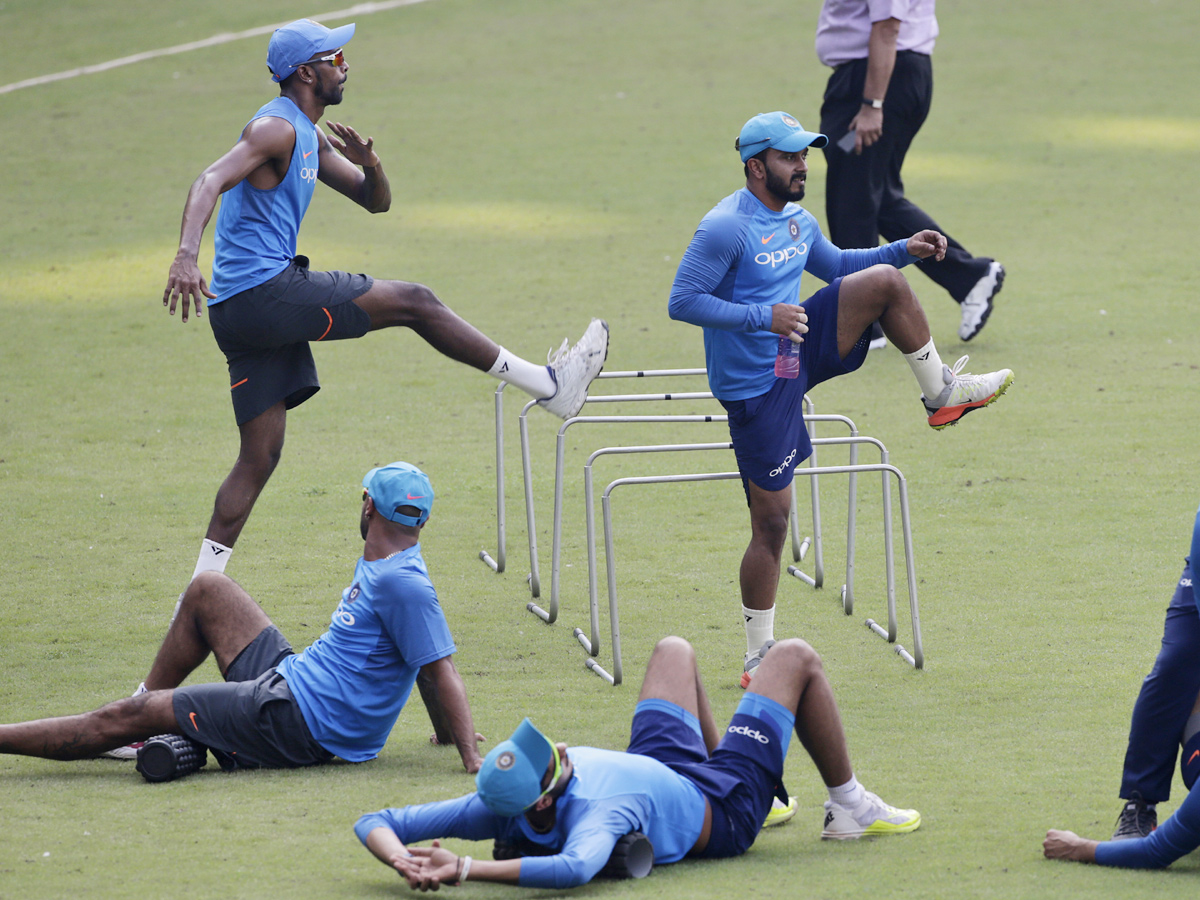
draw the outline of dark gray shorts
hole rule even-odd
[[[334,756],[315,741],[285,680],[275,669],[279,662],[294,652],[279,630],[273,625],[266,628],[243,650],[229,667],[223,682],[176,688],[173,697],[173,710],[180,732],[211,750],[223,768],[286,768],[307,766],[326,762]]]
[[[219,347],[227,357],[235,416],[239,427],[282,400],[290,410],[320,390],[309,342],[359,338],[370,330],[370,316],[353,301],[373,287],[371,276],[335,271],[311,271],[306,257],[299,256],[282,272],[262,284],[209,307],[209,320]]]

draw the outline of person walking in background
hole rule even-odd
[[[824,0],[816,32],[816,52],[822,63],[833,68],[822,102],[820,128],[827,135],[826,216],[830,240],[841,249],[877,247],[881,236],[889,242],[930,228],[947,236],[946,258],[920,260],[915,265],[961,305],[960,340],[971,341],[987,323],[1005,277],[1005,268],[994,259],[974,256],[905,195],[901,171],[908,150],[930,111],[933,85],[931,57],[938,31],[934,0]],[[882,331],[875,325],[872,346],[882,346]]]

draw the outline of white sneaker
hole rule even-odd
[[[556,394],[538,401],[547,411],[564,419],[577,415],[584,403],[589,385],[600,372],[606,359],[608,344],[608,326],[604,320],[594,318],[578,343],[569,348],[566,339],[560,349],[548,355],[548,368],[557,386]]]
[[[1014,376],[1011,370],[1005,369],[982,375],[959,374],[970,357],[963,355],[953,367],[943,366],[943,377],[946,387],[935,399],[921,398],[926,410],[928,424],[936,430],[952,425],[972,410],[989,405],[1005,392],[1013,382]]]
[[[879,836],[905,833],[915,831],[921,823],[920,812],[910,809],[899,809],[886,804],[877,795],[867,791],[861,804],[852,811],[827,799],[824,805],[826,812],[821,839],[855,839],[865,836]]]
[[[986,323],[992,311],[994,298],[1000,291],[1006,274],[1003,266],[996,261],[992,261],[986,274],[975,284],[961,304],[961,321],[958,335],[963,342],[969,341],[980,332]]]

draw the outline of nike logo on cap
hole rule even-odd
[[[412,500],[425,499],[425,495],[415,495],[407,494],[407,499]]]

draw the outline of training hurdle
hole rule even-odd
[[[564,422],[559,431],[556,449],[555,493],[550,611],[546,611],[532,603],[527,608],[548,622],[557,620],[561,558],[565,440],[568,429],[577,424],[704,422],[727,423],[727,415],[716,416],[647,416],[575,417]],[[602,448],[591,455],[584,467],[585,510],[589,572],[589,589],[593,623],[596,609],[594,515],[592,480],[592,464],[601,455],[667,452],[685,452],[699,450],[733,450],[730,441],[712,444],[683,444],[631,446]],[[789,515],[794,562],[802,562],[810,546],[820,547],[819,497],[816,493],[817,479],[812,478],[813,498],[814,537],[799,538],[795,479],[792,483]],[[807,428],[811,434],[814,423],[818,421],[839,422],[848,425],[852,436],[851,440],[856,440],[857,431],[853,423],[843,415],[804,415]],[[814,576],[809,576],[793,565],[788,570],[815,588],[820,588],[823,580],[823,563],[819,562]],[[596,654],[598,628],[593,625],[590,639],[580,640],[591,656]],[[826,443],[845,442],[826,439],[811,439],[815,445],[808,461],[809,468],[816,465],[816,447]],[[852,528],[855,497],[853,479],[851,475],[850,509],[849,518]],[[856,448],[851,446],[852,464]],[[811,402],[805,397],[805,404],[811,408]],[[576,638],[582,638],[577,628]],[[853,540],[848,544],[852,552]]]
[[[506,562],[505,465],[503,416],[504,412],[503,392],[509,383],[501,381],[494,392],[497,516],[497,530],[495,557],[485,549],[479,551],[478,558],[497,574],[504,573]],[[681,368],[679,369],[636,370],[609,372],[602,372],[596,377],[600,379],[706,375],[706,368]],[[523,459],[524,482],[529,485],[529,470]],[[525,412],[537,402],[533,401],[525,406]],[[539,596],[540,591],[534,590],[534,597]]]
[[[494,391],[496,479],[496,517],[497,527],[496,550],[494,556],[485,549],[479,551],[478,558],[498,574],[505,572],[507,543],[505,487],[504,410],[503,393],[508,384],[502,381]],[[537,404],[532,399],[522,407],[519,419],[522,460],[522,475],[530,549],[530,571],[527,580],[533,599],[541,598],[541,590],[536,539],[531,463],[527,419],[528,412]],[[794,563],[802,561],[808,542],[813,548],[814,576],[799,575],[814,587],[820,587],[823,580],[823,551],[820,533],[819,489],[815,478],[812,482],[811,502],[815,534],[810,538],[800,539],[795,496],[793,488],[791,531]],[[678,400],[713,399],[711,392],[677,392],[668,394],[599,395],[586,397],[585,403],[606,403],[627,401]],[[705,368],[682,368],[678,369],[656,369],[601,372],[597,379],[637,378],[706,375]],[[557,594],[553,594],[550,611],[542,610],[534,604],[529,609],[549,623],[557,619]],[[556,479],[556,510],[561,504],[561,432]],[[808,414],[813,414],[812,400],[806,395],[803,400]],[[725,422],[727,417],[719,416],[710,420]]]
[[[580,424],[685,423],[727,423],[727,415],[694,415],[610,416],[576,416],[564,422],[557,433],[556,450],[551,590],[549,608],[545,609],[532,601],[526,605],[527,610],[551,624],[557,620],[559,609],[559,579],[561,556],[562,514],[566,433],[572,426]],[[530,540],[530,590],[535,600],[540,597],[540,579],[538,558],[527,423],[527,415],[536,400],[524,406],[520,418],[528,529]],[[595,403],[630,401],[696,399],[712,399],[709,392],[678,394],[601,395],[588,400]],[[794,561],[802,561],[806,546],[799,540],[797,519],[792,518]],[[853,423],[841,416],[813,416],[805,418],[813,420],[826,419],[846,422],[853,431]],[[799,577],[815,587],[821,586],[815,578],[800,573]],[[814,494],[814,519],[819,523],[819,498]],[[791,507],[796,505],[794,482]],[[811,401],[806,398],[805,402],[811,409]]]
[[[884,629],[871,618],[864,622],[871,631],[894,645],[894,652],[916,669],[924,668],[923,642],[921,636],[916,581],[906,480],[900,470],[885,461],[878,464],[863,464],[796,469],[796,474],[815,478],[820,475],[846,474],[851,475],[874,471],[881,471],[887,516],[885,520],[885,559],[887,587],[888,630]],[[684,475],[636,476],[616,479],[607,486],[602,495],[606,570],[608,586],[609,614],[613,661],[611,674],[591,656],[584,662],[587,669],[614,686],[620,684],[623,678],[620,645],[620,631],[615,558],[613,544],[611,495],[615,488],[625,485],[635,485],[741,479],[738,472],[723,472]],[[889,475],[894,476],[898,483],[908,587],[910,616],[913,633],[913,650],[911,654],[901,645],[895,643],[897,630],[896,622]],[[589,652],[595,649],[595,636],[587,645],[581,631],[577,628],[574,635]],[[867,442],[875,443],[886,454],[885,448],[873,439],[868,437]],[[848,571],[852,571],[852,563],[848,558]]]

